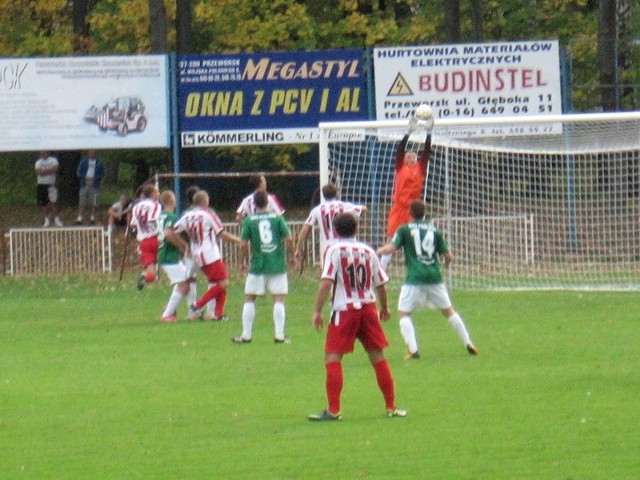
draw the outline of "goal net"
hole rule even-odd
[[[429,217],[444,232],[455,258],[446,277],[450,286],[469,289],[551,289],[555,288],[640,289],[640,112],[629,113],[566,115],[475,119],[437,120],[433,132],[431,158],[423,195],[429,207]],[[361,221],[359,238],[375,246],[381,246],[386,240],[386,221],[394,184],[395,153],[399,142],[407,130],[407,121],[320,123],[320,184],[331,181],[338,186],[343,199],[369,205],[369,212]],[[410,137],[407,149],[422,150],[426,131],[418,131]],[[397,254],[391,267],[393,274],[402,276],[402,256]]]

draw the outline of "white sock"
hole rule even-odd
[[[380,259],[383,267],[386,271],[388,264],[389,264],[391,260],[393,255],[391,254],[383,254]]]
[[[281,340],[285,338],[285,321],[286,317],[285,312],[285,306],[283,302],[275,302],[273,306],[273,317],[275,333],[275,338]]]
[[[212,300],[206,304],[206,316],[208,317],[212,317],[214,316],[215,308],[215,304],[216,304],[215,300]],[[214,283],[208,283],[208,289],[215,285]]]
[[[463,343],[466,346],[472,343],[464,323],[461,318],[459,314],[456,312],[448,318],[448,321],[451,326],[456,332]]]
[[[182,299],[183,295],[179,291],[178,285],[174,285],[174,287],[168,303],[162,315],[164,317],[168,317],[175,314],[178,305]]]
[[[242,338],[247,340],[252,338],[252,329],[255,317],[255,303],[251,302],[245,302],[243,306],[242,315],[242,323],[243,327],[242,332]]]
[[[408,349],[411,354],[418,352],[418,347],[415,332],[414,326],[412,320],[410,316],[404,316],[399,319],[400,330],[401,334]]]

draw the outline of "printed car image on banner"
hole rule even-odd
[[[163,55],[121,56],[0,59],[0,108],[3,112],[0,122],[0,149],[4,151],[22,151],[169,147],[168,57]]]
[[[465,118],[526,115],[562,114],[562,106],[559,53],[558,41],[540,41],[390,47],[374,49],[376,116],[377,120],[394,120],[408,118],[420,103],[431,104],[435,118]]]
[[[313,143],[318,141],[317,124],[322,121],[351,121],[368,119],[364,51],[355,49],[305,52],[266,52],[249,54],[186,55],[178,57],[178,83],[179,113],[182,147],[231,145],[297,143]]]

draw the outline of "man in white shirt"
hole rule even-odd
[[[254,202],[253,194],[258,191],[267,191],[267,182],[264,175],[255,175],[250,178],[249,183],[254,190],[251,194],[245,197],[242,201],[236,212],[236,219],[238,222],[242,222],[244,218],[255,213],[256,209]],[[278,199],[274,194],[268,193],[268,201],[267,212],[277,213],[281,215],[284,214],[285,210]]]
[[[45,217],[43,226],[47,227],[51,225],[52,215],[55,226],[59,227],[64,226],[59,216],[59,210],[57,205],[58,195],[58,190],[56,186],[56,178],[59,167],[59,163],[57,159],[50,155],[48,151],[40,151],[39,157],[35,163],[35,172],[37,176],[37,205],[40,206]]]
[[[340,200],[337,198],[338,194],[336,186],[332,184],[327,184],[322,187],[323,201],[311,210],[299,234],[295,254],[297,260],[302,261],[304,246],[307,239],[314,225],[318,226],[320,234],[320,251],[324,261],[324,255],[327,249],[339,239],[333,224],[334,219],[338,214],[345,213],[353,213],[358,219],[362,213],[367,211],[366,206]]]

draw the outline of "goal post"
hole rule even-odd
[[[470,289],[551,289],[555,288],[640,289],[640,112],[526,116],[473,119],[436,119],[432,139],[432,153],[423,193],[433,222],[443,230],[455,257],[446,279],[451,286]],[[359,237],[375,246],[383,245],[386,235],[386,221],[393,190],[395,155],[398,143],[407,130],[408,120],[320,123],[320,183],[335,182],[343,199],[369,205],[369,212],[361,221]],[[411,135],[407,148],[421,150],[426,135],[424,129]],[[401,276],[401,256],[397,254],[391,271]]]

